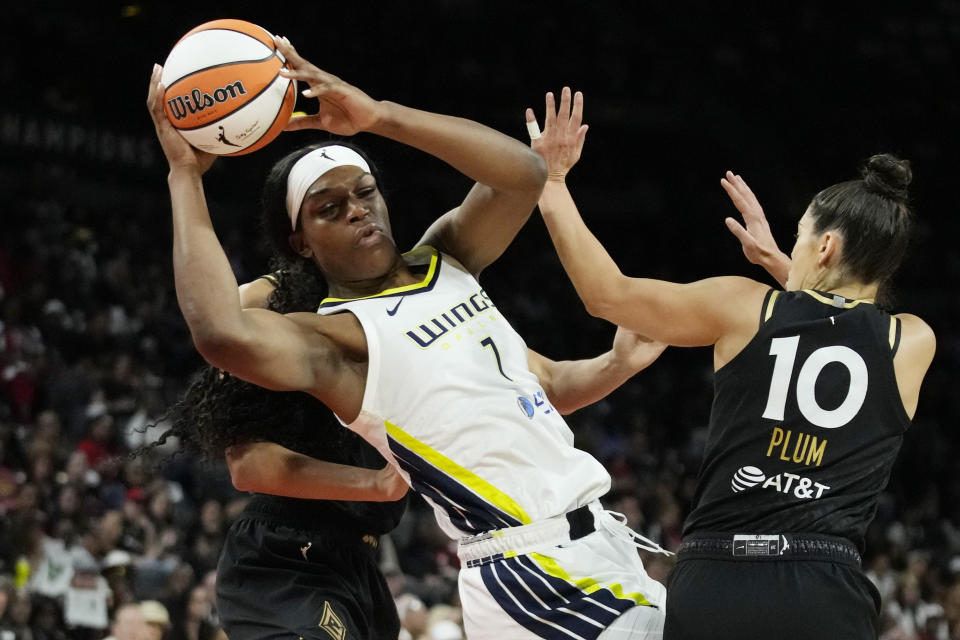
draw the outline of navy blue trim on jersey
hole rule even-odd
[[[519,556],[480,566],[481,577],[488,591],[505,612],[519,624],[542,638],[578,638],[594,640],[623,613],[637,605],[631,600],[617,598],[608,589],[602,588],[588,594],[569,582],[552,576],[527,556]]]
[[[568,608],[606,625],[611,624],[614,619],[634,606],[638,606],[634,600],[618,598],[606,588],[599,589],[587,595],[571,583],[551,575],[527,556],[518,556],[509,560],[516,564],[518,573],[524,571],[530,577],[524,580],[525,584],[539,596],[545,600],[558,595],[569,603]]]
[[[424,245],[403,255],[407,256],[425,248],[431,252],[430,261],[426,264],[430,270],[423,280],[414,284],[391,288],[379,293],[364,297],[347,299],[329,298],[323,299],[317,310],[334,308],[344,304],[363,300],[376,299],[382,299],[413,295],[424,293],[431,291],[438,281],[439,275],[443,261],[442,256],[435,248]]]
[[[539,576],[549,585],[551,589],[565,599],[573,601],[579,599],[582,603],[577,607],[584,607],[584,610],[576,609],[581,613],[585,614],[590,607],[596,607],[600,610],[606,611],[613,610],[611,621],[622,613],[634,607],[640,606],[633,600],[617,597],[608,589],[598,589],[590,594],[585,594],[575,585],[548,573],[534,561],[525,556],[517,556],[516,561],[532,574]],[[659,607],[651,604],[654,609]],[[592,613],[589,617],[596,617]],[[583,600],[587,597],[591,600]],[[603,619],[597,616],[597,620]]]
[[[428,497],[446,512],[454,526],[467,533],[476,534],[506,527],[519,526],[523,523],[484,500],[469,489],[435,467],[388,435],[388,446],[402,467],[410,476],[414,489]]]
[[[603,630],[571,614],[547,608],[519,583],[514,575],[504,569],[497,571],[501,563],[480,566],[481,577],[486,588],[497,603],[513,620],[539,637],[549,640],[594,640]]]
[[[495,601],[512,619],[535,635],[542,638],[568,640],[572,637],[577,637],[569,634],[565,634],[535,618],[518,606],[496,578],[491,565],[480,566],[481,577],[486,588]]]

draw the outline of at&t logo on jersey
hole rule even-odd
[[[766,479],[761,470],[753,466],[744,466],[735,473],[731,483],[731,487],[734,492],[739,492],[752,487]]]
[[[748,465],[740,468],[735,473],[731,481],[731,489],[735,494],[757,486],[761,489],[771,489],[787,495],[792,495],[799,499],[819,499],[831,487],[794,473],[784,472],[768,478],[758,467]]]

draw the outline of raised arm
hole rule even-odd
[[[622,328],[618,327],[611,350],[591,359],[568,361],[555,361],[528,349],[528,362],[531,370],[538,378],[551,404],[562,414],[568,414],[603,398],[657,359],[667,346]]]
[[[286,129],[316,128],[343,135],[366,131],[415,147],[444,161],[476,182],[460,206],[445,214],[428,229],[419,244],[429,244],[454,256],[475,275],[500,256],[526,221],[535,206],[545,178],[543,159],[520,142],[474,121],[419,110],[386,101],[378,101],[337,77],[323,71],[301,57],[286,39],[277,39],[277,46],[286,57],[292,69],[284,74],[309,86],[304,95],[317,98],[320,104],[318,114],[293,118]]]
[[[170,169],[168,179],[173,215],[173,260],[178,303],[198,350],[208,363],[254,383],[271,389],[312,390],[318,388],[318,375],[336,379],[339,372],[337,354],[332,342],[317,331],[315,314],[293,314],[286,316],[261,309],[242,309],[236,280],[211,223],[203,189],[202,175],[212,163],[214,157],[190,146],[171,125],[163,111],[163,87],[160,83],[160,67],[155,65],[149,88],[147,104]],[[331,385],[332,393],[336,393],[338,387]]]
[[[755,310],[759,308],[768,287],[748,279],[731,277],[713,278],[688,284],[625,276],[601,244],[585,225],[565,183],[567,173],[580,157],[587,129],[582,123],[583,94],[571,95],[570,88],[564,88],[558,111],[552,94],[547,94],[545,127],[542,135],[532,141],[532,147],[543,156],[548,168],[548,180],[538,205],[563,266],[589,313],[664,343],[679,346],[701,346],[717,344],[723,337],[730,337],[740,347],[731,347],[734,352],[745,343],[744,336],[752,335],[756,328]],[[527,122],[535,122],[532,110],[527,109]]]

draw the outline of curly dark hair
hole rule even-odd
[[[171,436],[178,437],[182,448],[196,452],[208,460],[219,459],[228,446],[255,441],[271,441],[313,457],[340,463],[349,463],[355,459],[362,440],[357,435],[342,427],[328,408],[307,393],[271,391],[235,377],[226,372],[207,366],[195,374],[180,400],[168,410],[162,421],[171,424],[154,446],[160,446]],[[287,177],[296,161],[314,149],[336,144],[352,148],[364,157],[382,190],[382,182],[378,170],[360,149],[347,141],[333,140],[294,151],[278,161],[269,172],[262,193],[261,222],[262,238],[272,256],[270,260],[271,280],[276,286],[268,300],[268,308],[281,313],[315,311],[328,291],[326,280],[314,262],[297,254],[288,243],[290,231],[285,202]]]

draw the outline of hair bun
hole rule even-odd
[[[887,197],[905,201],[908,196],[908,187],[912,180],[912,172],[909,161],[900,159],[890,154],[878,154],[869,158],[863,170],[863,179],[866,186],[869,190]]]

